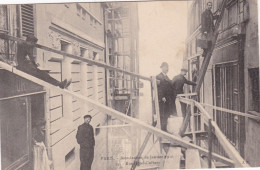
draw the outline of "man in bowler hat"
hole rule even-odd
[[[173,90],[171,85],[171,81],[167,75],[169,68],[168,63],[164,62],[163,62],[160,67],[162,71],[161,73],[156,76],[156,79],[160,81],[157,83],[158,93],[159,108],[160,114],[161,129],[164,131],[168,131],[166,130],[167,126],[167,120],[171,113],[173,104]]]

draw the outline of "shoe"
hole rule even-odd
[[[71,79],[68,81],[67,82],[64,88],[68,88],[66,87],[70,86],[71,82],[72,84],[72,79]]]
[[[67,83],[68,83],[66,78],[65,80],[60,83],[59,86],[60,88],[64,89]]]

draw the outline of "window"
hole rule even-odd
[[[22,4],[21,7],[21,17],[22,31],[22,35],[25,36],[29,34],[34,34],[34,9],[32,4]]]
[[[77,15],[80,16],[81,16],[81,12],[82,8],[81,9],[80,5],[77,4]]]
[[[97,54],[98,53],[93,51],[93,60],[96,60]]]
[[[80,55],[81,57],[85,57],[86,53],[86,49],[81,47],[80,48]]]
[[[72,163],[75,158],[75,148],[73,148],[65,157],[65,165],[66,167]]]
[[[90,17],[90,25],[93,25],[94,20],[93,17]]]
[[[85,20],[86,18],[86,11],[82,9],[82,19]]]
[[[71,45],[67,42],[63,41],[60,42],[61,46],[61,51],[66,52],[70,51],[69,50],[69,45]]]
[[[237,23],[237,15],[238,17],[237,12],[237,3],[233,4],[228,10],[228,26],[230,26]]]
[[[260,103],[259,88],[259,68],[252,68],[254,69],[249,69],[250,84],[250,89],[249,93],[251,93],[251,99],[249,100],[250,104],[249,102],[250,107],[249,109],[257,112],[260,113],[260,108],[259,101]]]

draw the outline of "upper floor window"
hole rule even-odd
[[[81,9],[80,5],[77,4],[77,15],[80,16],[81,16],[81,12],[82,8]]]
[[[86,50],[86,49],[81,47],[80,48],[80,56],[82,57],[86,57],[86,53],[87,55]]]
[[[22,4],[21,7],[21,19],[22,31],[22,35],[25,36],[29,34],[34,34],[34,8],[33,4]]]

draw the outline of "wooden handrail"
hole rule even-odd
[[[151,81],[151,78],[140,75],[139,74],[128,71],[118,68],[108,65],[105,63],[97,61],[91,59],[85,58],[71,54],[48,47],[38,44],[36,44],[35,47],[41,49],[52,52],[65,56],[66,56],[73,59],[79,60],[83,62],[85,62],[92,65],[97,65],[97,66],[105,68],[109,70],[112,70],[124,73],[144,80]],[[4,33],[0,33],[0,38],[3,39],[8,40],[15,41],[27,44],[31,44],[26,41],[22,39],[12,36],[9,35]]]
[[[258,116],[253,115],[246,113],[241,112],[232,110],[219,107],[204,103],[200,103],[202,106],[209,107],[215,110],[226,112],[236,115],[247,117],[252,119],[259,120],[260,122],[260,117]]]
[[[193,101],[194,102],[198,105],[196,106],[200,108],[207,107],[209,107],[215,110],[217,110],[225,112],[236,115],[245,117],[250,118],[256,120],[258,120],[259,122],[260,118],[259,116],[257,116],[246,113],[241,112],[228,109],[223,108],[216,106],[215,106],[208,104],[204,103],[200,103],[191,99],[185,98],[178,96],[180,101],[182,102],[190,105]],[[217,112],[216,114],[218,114]]]
[[[47,89],[52,89],[64,95],[69,95],[74,97],[77,99],[82,101],[92,108],[100,111],[101,113],[109,115],[131,124],[154,134],[159,137],[161,137],[169,140],[173,143],[182,146],[186,148],[191,148],[198,149],[201,154],[207,154],[208,150],[194,144],[190,143],[187,141],[177,136],[170,134],[150,125],[149,125],[142,121],[132,117],[130,117],[122,113],[95,101],[91,99],[80,94],[75,93],[65,89],[62,89],[56,86],[54,86],[46,82],[28,74],[21,71],[5,63],[0,61],[0,67],[1,67],[6,70],[24,78],[29,80],[46,88]],[[229,165],[233,165],[234,161],[225,157],[219,155],[213,152],[212,156],[214,159],[222,162]]]
[[[178,94],[177,97],[185,97],[188,96],[186,97],[193,96],[197,96],[197,93],[186,93],[184,94]]]
[[[221,145],[224,149],[225,151],[228,155],[234,162],[235,167],[250,167],[246,162],[241,156],[239,153],[227,139],[218,126],[215,121],[211,121],[211,124],[214,129],[215,133],[216,136]],[[194,100],[185,98],[179,97],[179,101],[182,102],[183,102],[191,105],[193,101],[194,102],[196,106],[200,111],[202,116],[207,119],[206,120],[205,123],[209,126],[208,122],[213,118],[210,115],[204,108],[200,103]]]

